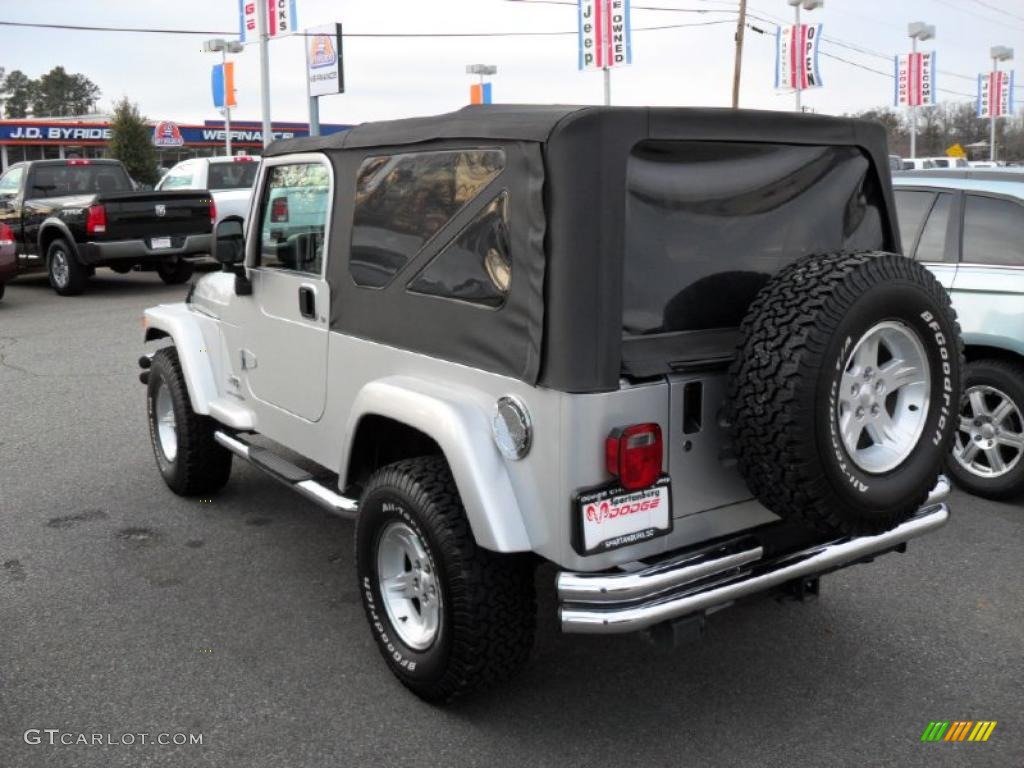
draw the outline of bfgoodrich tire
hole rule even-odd
[[[1009,360],[988,359],[973,361],[967,365],[964,378],[964,392],[952,455],[948,463],[949,470],[957,484],[973,494],[994,499],[1010,499],[1024,494],[1024,364]]]
[[[395,676],[417,696],[434,703],[445,703],[474,690],[496,684],[514,674],[526,662],[532,645],[535,622],[535,601],[532,568],[525,556],[501,555],[481,549],[475,543],[453,479],[444,458],[426,457],[394,463],[376,472],[366,486],[360,505],[356,536],[357,573],[365,611],[378,648]]]
[[[928,271],[909,259],[893,254],[873,252],[808,256],[780,271],[758,294],[741,326],[741,344],[731,372],[731,400],[735,449],[741,473],[760,502],[782,518],[799,521],[832,536],[874,533],[889,529],[906,519],[923,503],[944,464],[951,445],[959,401],[962,347],[957,322],[946,292]]]
[[[147,404],[151,441],[158,467],[168,487],[177,494],[184,496],[209,494],[222,488],[230,476],[232,454],[214,440],[216,422],[193,411],[176,349],[170,346],[160,350],[154,355],[150,369],[147,390]]]

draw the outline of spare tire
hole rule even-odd
[[[783,519],[803,522],[829,535],[856,535],[882,532],[907,519],[927,499],[949,452],[957,420],[961,385],[962,341],[948,295],[932,274],[912,260],[891,253],[869,252],[806,256],[778,272],[757,295],[741,325],[741,342],[731,372],[730,407],[734,447],[739,469],[759,501]]]

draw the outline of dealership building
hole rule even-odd
[[[71,118],[0,119],[0,172],[14,163],[26,160],[80,158],[99,158],[107,156],[110,134],[110,115],[91,115]],[[169,167],[184,159],[220,155],[225,152],[225,129],[223,120],[208,120],[201,124],[179,123],[164,120],[152,122],[154,144],[157,150],[160,166]],[[232,153],[259,154],[262,150],[262,127],[259,121],[231,121]],[[273,122],[272,129],[275,139],[305,136],[310,132],[307,123]],[[321,124],[320,131],[325,135],[347,129],[347,125]]]

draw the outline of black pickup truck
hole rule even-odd
[[[209,254],[215,207],[209,191],[137,191],[121,163],[113,160],[72,159],[22,162],[12,165],[0,178],[0,229],[14,241],[19,273],[46,270],[52,287],[60,295],[80,294],[96,267],[104,266],[126,273],[134,267],[155,270],[167,284],[180,283],[191,277],[193,265],[189,258]]]

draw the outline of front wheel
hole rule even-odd
[[[415,694],[428,701],[444,704],[473,690],[493,685],[509,677],[525,664],[532,646],[535,621],[535,601],[532,568],[525,556],[496,554],[476,546],[449,467],[442,457],[425,457],[398,462],[378,470],[368,483],[361,502],[356,535],[357,573],[365,611],[377,645],[394,675]]]
[[[79,295],[84,290],[89,274],[88,268],[79,263],[67,241],[61,238],[57,238],[52,242],[47,250],[46,262],[49,281],[56,293],[63,296]]]
[[[177,257],[170,257],[165,259],[161,259],[157,264],[156,270],[160,278],[165,284],[172,285],[180,284],[185,282],[192,276],[194,269],[194,265],[190,262],[184,259]]]
[[[233,454],[215,441],[216,423],[208,417],[195,413],[192,408],[177,352],[174,347],[166,347],[155,353],[149,372],[147,399],[151,442],[160,471],[167,485],[178,495],[201,495],[219,490],[229,479]]]
[[[966,490],[977,495],[994,499],[1009,499],[1024,493],[1024,366],[1017,362],[1000,360],[978,360],[968,364],[952,456],[948,463],[949,471],[957,483]]]

